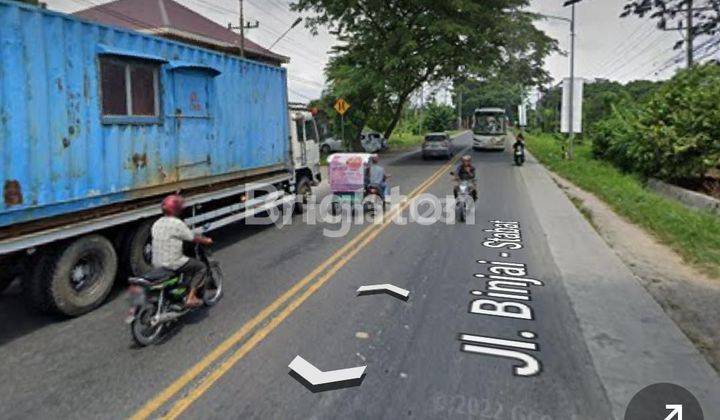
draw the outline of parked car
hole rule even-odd
[[[345,147],[342,140],[332,137],[328,137],[320,143],[320,152],[324,155],[328,155],[335,152],[340,152],[345,151]]]
[[[441,132],[436,133],[430,133],[425,136],[422,146],[422,156],[424,160],[431,157],[442,157],[449,159],[454,153],[454,146],[451,138],[447,133]]]
[[[376,132],[366,132],[361,134],[361,143],[365,152],[370,153],[376,153],[384,150],[388,148],[388,140],[383,137],[380,133]]]
[[[374,132],[366,132],[361,134],[360,141],[364,151],[367,153],[376,153],[388,149],[388,140],[383,137],[380,133]],[[335,152],[344,152],[348,151],[346,145],[340,140],[333,137],[327,137],[320,145],[320,150],[325,156]]]

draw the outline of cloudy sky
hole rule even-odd
[[[577,46],[576,71],[578,76],[587,78],[604,77],[619,80],[624,82],[640,78],[667,78],[683,61],[682,51],[672,49],[675,42],[683,38],[676,32],[662,32],[656,29],[653,22],[633,17],[620,19],[619,15],[626,0],[586,0],[577,7]],[[291,100],[300,101],[318,97],[324,82],[323,69],[327,61],[327,52],[333,43],[333,38],[327,32],[314,36],[301,25],[291,31],[273,50],[292,58],[288,67],[290,96]],[[247,37],[264,46],[269,46],[287,29],[297,16],[287,8],[289,0],[245,0],[247,20],[259,21],[260,27],[249,32]],[[237,21],[238,0],[176,0],[182,4],[203,14],[222,25]],[[548,20],[538,23],[539,27],[558,40],[562,49],[569,50],[569,25],[563,21]],[[532,0],[530,10],[545,14],[570,17],[570,10],[562,7],[563,0]],[[70,12],[100,4],[107,0],[46,0],[50,9]],[[557,54],[547,59],[547,68],[557,80],[569,74],[569,62],[567,57]]]
[[[657,29],[654,21],[633,16],[623,18],[619,17],[627,0],[585,0],[576,7],[577,43],[576,71],[579,76],[590,78],[600,77],[613,79],[625,82],[635,79],[644,78],[656,79],[669,77],[678,66],[684,63],[684,54],[682,50],[673,50],[675,43],[683,38],[679,32],[664,32]],[[570,47],[569,23],[550,19],[538,23],[539,27],[558,40],[562,49],[568,51]],[[570,17],[570,9],[562,7],[563,0],[533,0],[531,10],[544,14],[566,17]],[[548,58],[546,66],[554,77],[558,78],[569,75],[569,59],[560,55],[556,55]]]

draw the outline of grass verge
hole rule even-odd
[[[571,161],[563,159],[561,145],[550,135],[528,135],[528,148],[546,167],[572,182],[579,187],[596,195],[604,201],[616,212],[655,235],[658,239],[671,247],[687,261],[713,276],[720,276],[720,218],[708,212],[689,209],[678,202],[661,196],[646,189],[643,182],[639,177],[621,172],[609,163],[592,158],[590,146],[586,144],[575,146],[575,159]]]
[[[405,132],[401,133],[393,133],[390,137],[388,141],[389,147],[393,150],[398,150],[409,149],[414,147],[418,147],[423,143],[424,136]]]

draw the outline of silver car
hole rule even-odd
[[[345,151],[345,148],[343,144],[342,140],[331,137],[328,137],[320,143],[320,152],[324,155],[329,155],[332,153]]]
[[[450,159],[454,153],[454,148],[453,141],[447,133],[441,132],[436,133],[430,133],[426,135],[422,145],[422,155],[423,159],[427,159],[431,157],[442,157],[448,159]]]
[[[361,146],[366,153],[376,153],[388,149],[388,141],[380,133],[374,132],[366,132],[361,134],[360,138]],[[346,145],[339,139],[332,137],[328,137],[320,143],[320,152],[324,155],[328,155],[335,152],[342,152],[347,151]]]

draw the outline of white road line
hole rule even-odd
[[[321,371],[298,355],[291,362],[288,367],[307,381],[313,386],[324,385],[341,382],[360,379],[364,373],[366,366],[335,370],[325,372]]]
[[[395,286],[391,284],[379,284],[377,285],[370,285],[362,286],[357,289],[358,294],[366,294],[376,292],[386,292],[400,297],[404,299],[408,299],[410,293],[408,290]]]

